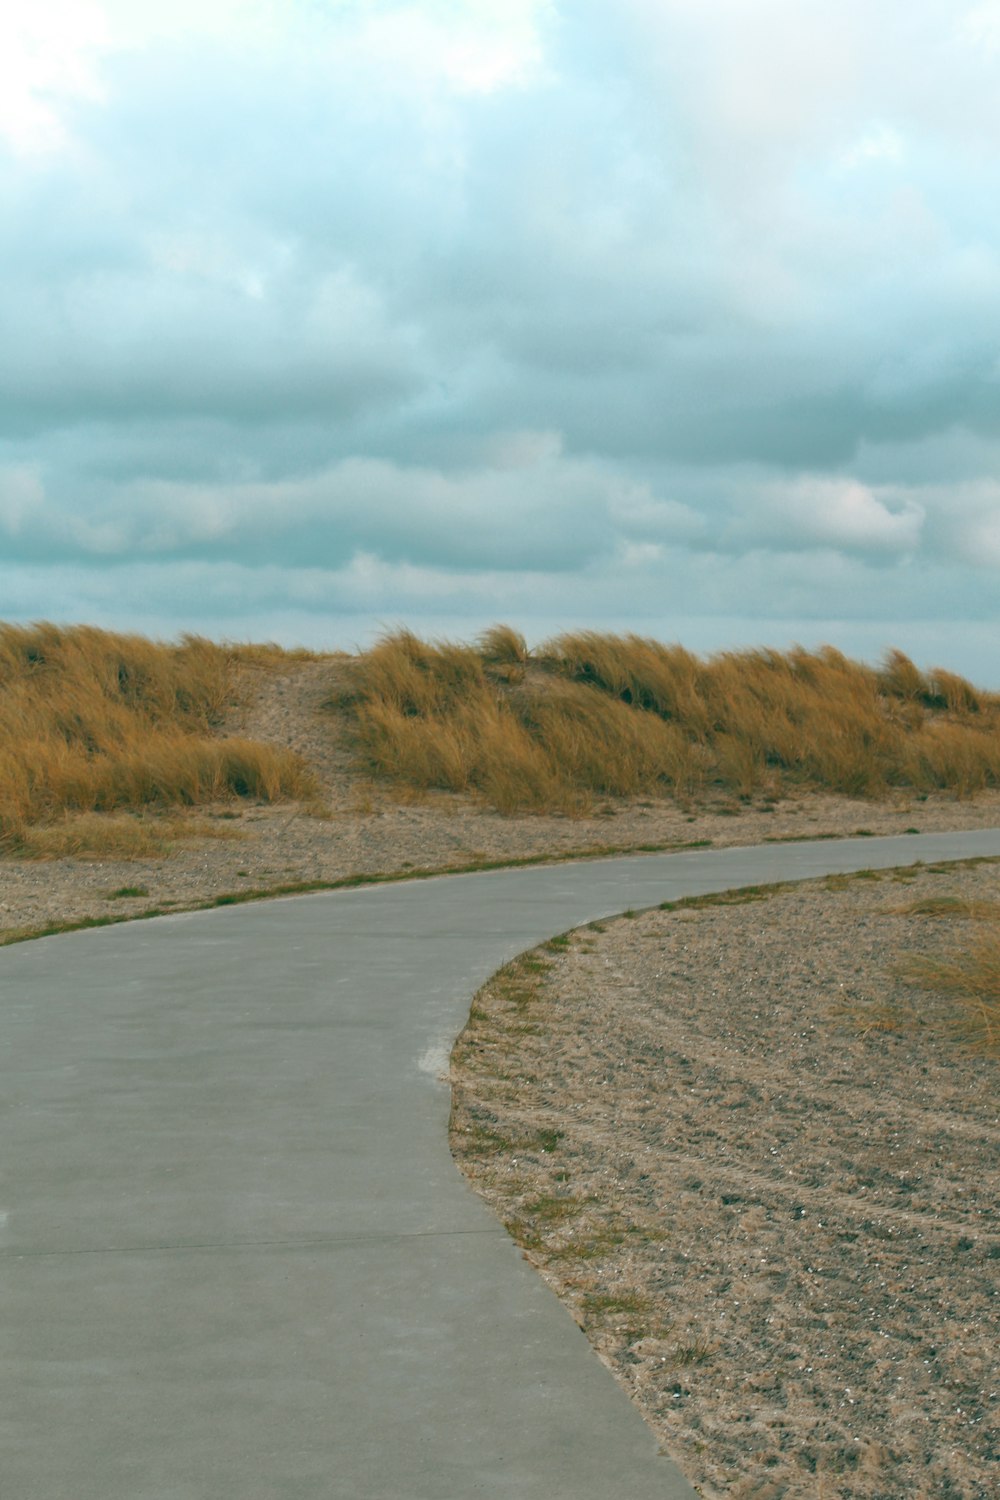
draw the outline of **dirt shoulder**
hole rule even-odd
[[[995,1320],[1000,1271],[1000,1130],[996,1101],[996,1061],[961,1050],[942,1028],[943,1007],[891,973],[900,954],[939,951],[968,940],[969,922],[903,913],[902,907],[944,894],[985,901],[1000,897],[1000,866],[864,880],[841,878],[794,887],[759,902],[651,913],[581,930],[498,975],[479,996],[454,1056],[453,1148],[463,1171],[511,1229],[680,1465],[705,1496],[800,1500],[985,1500],[996,1492],[1000,1374]]]
[[[588,817],[498,815],[467,798],[442,793],[410,801],[372,784],[354,769],[343,719],[324,711],[324,702],[342,685],[343,666],[336,658],[292,665],[284,672],[247,669],[239,702],[232,707],[221,733],[247,736],[299,750],[315,770],[328,815],[316,816],[316,806],[258,806],[241,803],[194,811],[191,824],[213,824],[218,837],[196,839],[159,858],[0,859],[0,933],[192,906],[229,895],[305,882],[335,882],[356,876],[474,867],[485,862],[668,847],[703,841],[719,847],[773,839],[981,827],[1000,825],[1000,792],[965,803],[948,798],[902,799],[896,804],[817,796],[754,806],[725,801],[689,809],[670,802],[604,802]]]

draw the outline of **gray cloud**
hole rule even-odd
[[[121,45],[93,64],[104,90],[63,104],[66,140],[54,151],[0,150],[0,560],[17,611],[48,615],[69,598],[100,613],[131,597],[136,623],[207,605],[218,619],[406,609],[417,615],[562,611],[574,617],[660,619],[668,597],[686,617],[895,621],[982,619],[1000,557],[1000,501],[992,481],[1000,454],[1000,169],[988,146],[1000,124],[1000,29],[990,8],[918,0],[902,42],[893,5],[876,14],[857,0],[805,12],[792,0],[766,0],[757,15],[735,0],[644,0],[508,7],[479,53],[460,10],[442,0],[406,10],[385,0],[374,6],[278,7],[264,46],[219,26],[151,47]],[[514,60],[493,88],[487,78],[508,39]]]

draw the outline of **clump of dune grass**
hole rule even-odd
[[[879,669],[852,661],[833,648],[731,651],[703,660],[684,648],[641,637],[584,631],[561,634],[532,653],[510,626],[494,626],[473,645],[424,642],[406,630],[387,635],[351,664],[352,687],[337,701],[352,708],[359,756],[370,773],[410,787],[472,793],[504,813],[520,810],[586,812],[595,797],[671,796],[686,801],[713,796],[774,798],[797,788],[876,798],[901,790],[920,795],[941,789],[962,797],[1000,784],[1000,699],[941,669],[925,674],[900,652],[890,651]]]
[[[0,625],[0,848],[29,852],[62,845],[70,853],[63,814],[110,814],[145,808],[191,807],[232,797],[265,800],[316,795],[313,779],[300,758],[290,751],[242,739],[219,738],[212,733],[232,692],[232,658],[227,649],[190,635],[174,646],[92,627],[24,626]],[[129,842],[122,824],[106,837],[119,848]],[[147,834],[139,831],[133,836],[140,844]],[[91,825],[88,848],[97,834]]]
[[[486,665],[525,665],[530,657],[526,641],[523,635],[508,625],[497,624],[481,633],[477,640],[479,655]]]
[[[273,642],[237,642],[227,641],[221,648],[229,662],[240,665],[271,667],[286,665],[290,662],[301,663],[320,661],[341,653],[327,653],[299,646],[288,648]]]
[[[993,920],[979,920],[976,931],[967,947],[952,956],[914,956],[901,962],[895,971],[910,984],[947,999],[947,1009],[935,1018],[939,1027],[958,1041],[976,1050],[1000,1056],[1000,924],[994,916]]]
[[[131,860],[163,857],[174,845],[204,840],[232,840],[243,836],[239,829],[212,819],[182,814],[150,813],[77,813],[64,815],[54,821],[27,827],[21,838],[18,853],[29,859],[79,858]]]
[[[515,685],[491,672],[480,653],[468,646],[429,646],[406,631],[387,637],[357,662],[353,700],[358,743],[371,772],[391,780],[420,787],[477,793],[498,810],[585,811],[594,793],[626,797],[669,783],[686,788],[696,778],[690,745],[674,727],[657,717],[636,715],[626,704],[572,682],[547,676],[544,682]]]
[[[496,624],[480,634],[476,643],[483,663],[498,679],[511,683],[523,681],[530,654],[524,637],[510,626]]]
[[[1000,919],[1000,902],[989,900],[968,900],[958,896],[944,895],[923,898],[892,909],[894,914],[959,919]]]

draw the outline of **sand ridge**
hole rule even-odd
[[[330,713],[324,705],[345,688],[345,659],[331,658],[291,664],[282,670],[248,666],[219,733],[248,736],[299,750],[317,772],[325,815],[317,804],[267,806],[240,802],[192,812],[192,822],[213,819],[224,837],[177,845],[166,858],[0,859],[0,933],[160,909],[178,910],[226,895],[307,881],[334,882],[352,876],[469,867],[485,862],[675,846],[703,840],[719,847],[785,838],[958,829],[1000,825],[1000,791],[967,802],[941,797],[884,803],[818,795],[750,805],[723,798],[702,807],[686,808],[669,801],[602,801],[588,817],[500,815],[469,798],[446,793],[412,796],[377,785],[354,766],[345,714]]]

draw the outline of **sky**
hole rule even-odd
[[[1000,688],[1000,0],[254,0],[37,0],[0,11],[0,619],[84,621],[127,630],[352,648],[401,623],[427,635],[466,638],[497,620],[520,626],[533,642],[566,628],[633,630],[708,651],[743,645],[831,644],[873,661],[890,645]]]

